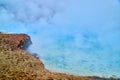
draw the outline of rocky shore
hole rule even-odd
[[[0,80],[118,80],[120,79],[108,78],[102,78],[94,76],[92,77],[77,76],[65,74],[63,73],[58,73],[50,72],[49,70],[45,69],[44,64],[38,59],[34,56],[24,50],[25,49],[31,44],[31,41],[29,36],[25,34],[10,34],[0,33]]]

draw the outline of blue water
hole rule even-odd
[[[50,0],[29,0],[29,2],[24,0],[0,0],[0,31],[12,33],[25,33],[31,36],[32,41],[33,43],[29,48],[28,50],[32,53],[37,53],[40,58],[44,63],[46,68],[52,71],[59,72],[63,72],[71,74],[81,75],[86,76],[84,75],[90,76],[92,75],[105,76],[107,77],[117,75],[115,76],[120,77],[120,22],[120,1],[118,0],[66,0],[62,0],[58,1],[54,0],[48,1]]]

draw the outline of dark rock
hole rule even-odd
[[[32,53],[32,54],[35,58],[39,59],[39,57],[37,53]]]

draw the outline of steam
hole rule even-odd
[[[41,19],[45,19],[48,20],[53,17],[54,17],[57,12],[59,12],[61,6],[62,8],[63,6],[63,4],[64,0],[58,1],[60,0],[8,0],[10,1],[6,0],[0,0],[0,11],[3,10],[7,11],[7,14],[12,15],[12,19],[13,18],[21,22],[33,22],[37,21]]]

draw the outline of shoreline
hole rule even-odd
[[[82,76],[87,77],[85,76],[89,77],[93,77],[94,76],[102,78],[113,78],[114,77],[119,78],[119,77],[113,74],[109,75],[108,75],[103,74],[105,75],[101,74],[97,73],[99,74],[95,73],[91,73],[83,72],[83,70],[80,74],[76,72],[72,72],[71,70],[71,72],[68,70],[66,70],[52,66],[48,65],[47,67],[45,64],[45,68],[52,72],[59,73],[65,73],[69,75]],[[83,73],[84,73],[84,74],[83,75]]]

